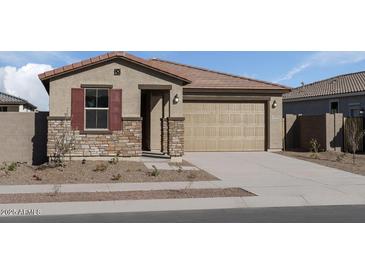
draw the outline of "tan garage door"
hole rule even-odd
[[[185,129],[185,151],[260,151],[265,150],[265,107],[264,103],[213,103],[190,102],[192,103],[184,103]]]

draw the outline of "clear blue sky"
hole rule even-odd
[[[150,58],[155,57],[208,68],[215,70],[246,76],[269,81],[277,82],[294,87],[299,85],[302,81],[307,83],[339,74],[347,73],[356,71],[365,70],[365,52],[129,52],[144,58]],[[7,66],[11,66],[20,67],[28,63],[47,64],[56,67],[87,58],[103,53],[104,52],[0,52],[0,67]]]
[[[207,68],[220,71],[278,83],[292,87],[297,87],[303,82],[308,83],[341,74],[365,70],[365,52],[258,52],[149,52],[129,52],[135,55],[145,58],[150,58],[154,57]],[[48,110],[48,96],[37,75],[42,72],[104,53],[104,52],[6,52],[0,52],[0,90],[26,99],[37,106],[42,110]]]

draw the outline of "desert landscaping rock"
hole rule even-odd
[[[338,169],[349,172],[361,175],[365,175],[365,154],[356,154],[356,160],[354,165],[353,163],[352,154],[348,153],[336,152],[331,151],[323,152],[319,152],[317,157],[311,152],[284,151],[282,152],[277,152],[278,154],[295,158],[308,161],[319,164],[325,166]]]
[[[153,174],[142,162],[122,161],[112,164],[105,161],[86,161],[84,164],[80,161],[71,161],[66,163],[66,167],[38,167],[22,164],[18,164],[16,170],[7,172],[0,172],[0,185],[39,184],[72,184],[95,183],[128,182],[134,183],[149,182],[203,181],[219,180],[219,179],[203,170],[158,170],[158,174]]]
[[[139,200],[162,199],[175,199],[198,198],[234,197],[241,197],[254,196],[256,195],[240,188],[219,188],[217,189],[188,189],[166,190],[135,191],[102,192],[84,193],[86,192],[60,193],[38,193],[16,194],[0,194],[0,204],[21,203],[38,203],[61,202],[90,201],[103,201],[126,200]]]

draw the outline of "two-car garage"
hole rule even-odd
[[[185,130],[184,139],[185,151],[261,151],[265,150],[265,137],[266,133],[265,124],[265,102],[216,102],[188,101],[183,104],[185,123]]]

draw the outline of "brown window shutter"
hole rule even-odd
[[[122,90],[120,89],[111,89],[109,92],[109,130],[113,131],[117,131],[121,130],[121,122],[122,94]]]
[[[73,130],[84,130],[84,89],[80,88],[72,88],[71,91],[71,126]]]

